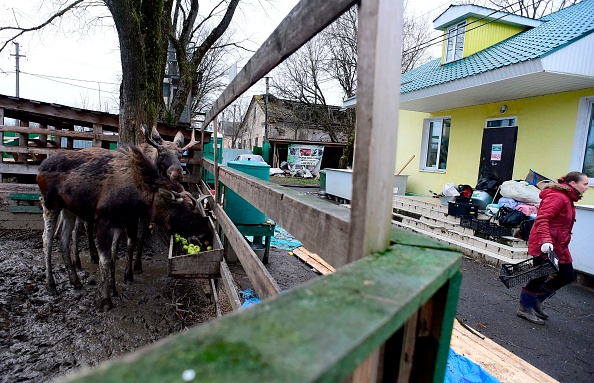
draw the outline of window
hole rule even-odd
[[[446,32],[446,47],[445,54],[444,63],[448,63],[463,58],[464,39],[465,31],[465,26],[466,22],[464,21],[459,23],[448,28]]]
[[[487,119],[486,124],[486,128],[490,128],[509,127],[513,127],[517,126],[517,120],[516,116],[511,118],[501,119]]]
[[[423,132],[422,151],[422,161],[421,168],[422,170],[445,171],[446,167],[448,151],[451,120],[448,118],[439,118],[437,119],[429,119],[425,120]]]
[[[575,132],[570,169],[570,171],[580,171],[588,175],[590,183],[594,182],[594,96],[580,99],[578,107],[577,124]]]

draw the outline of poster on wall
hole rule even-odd
[[[491,161],[501,161],[502,155],[502,144],[492,144],[491,157]]]
[[[288,144],[288,154],[287,161],[289,169],[292,174],[304,176],[309,172],[314,176],[318,174],[320,170],[321,162],[323,156],[324,146],[320,145],[292,144]]]

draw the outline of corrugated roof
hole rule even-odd
[[[446,64],[440,65],[441,58],[433,60],[402,75],[401,80],[401,93],[406,93],[460,79],[500,68],[506,66],[546,56],[556,50],[593,32],[594,28],[594,0],[585,0],[580,3],[543,17],[539,20],[545,21],[539,26],[518,34],[474,54],[460,60]]]

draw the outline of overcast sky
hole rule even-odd
[[[25,35],[18,39],[20,52],[19,67],[19,96],[23,98],[84,108],[105,110],[107,105],[110,112],[117,112],[117,95],[121,73],[117,37],[114,27],[90,28],[81,19],[74,16],[44,32]],[[247,7],[237,12],[234,26],[237,34],[249,37],[254,41],[252,48],[254,49],[265,40],[281,21],[298,2],[294,0],[275,0],[264,10],[257,6]],[[2,0],[0,6],[0,25],[15,25],[11,20],[13,12],[21,16],[21,21],[25,20],[30,21],[32,26],[41,19],[33,17],[51,12],[47,1],[35,0]],[[15,45],[11,43],[4,51],[0,52],[0,94],[16,96]],[[430,22],[446,8],[450,1],[431,2],[423,0],[411,0],[409,6],[415,13],[417,17],[427,17]],[[263,93],[265,88],[263,82],[250,89],[255,93]],[[247,60],[239,60],[239,70]],[[108,13],[105,7],[95,12]],[[39,8],[40,3],[46,4],[44,8]],[[340,100],[333,100],[334,104]]]

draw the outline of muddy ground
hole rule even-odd
[[[71,288],[59,254],[55,252],[54,267],[59,295],[54,297],[46,292],[42,250],[41,232],[0,231],[0,382],[48,382],[82,366],[93,366],[196,324],[215,318],[215,309],[202,292],[210,292],[205,281],[171,279],[166,275],[167,249],[164,236],[155,235],[149,244],[144,261],[142,274],[135,274],[135,284],[123,285],[123,260],[118,261],[117,279],[120,296],[114,299],[115,308],[107,312],[97,312],[95,302],[98,292],[97,265],[89,263],[86,243],[82,243],[84,272],[80,274],[84,288],[78,292]],[[460,320],[562,383],[584,383],[594,381],[594,363],[592,357],[594,338],[593,290],[573,284],[563,289],[546,304],[551,315],[545,326],[534,325],[515,316],[519,288],[507,289],[498,279],[498,270],[464,258],[462,270],[463,277],[457,313]],[[310,268],[285,251],[272,248],[267,268],[282,289],[287,290],[318,276]],[[248,279],[240,265],[230,265],[236,283],[240,290],[250,287]],[[221,298],[223,312],[230,312],[231,308],[223,292]]]
[[[119,260],[116,276],[120,296],[113,299],[115,308],[107,312],[98,312],[95,304],[98,294],[98,266],[89,262],[87,243],[81,243],[84,272],[79,272],[84,288],[74,291],[69,282],[60,254],[55,246],[53,268],[59,294],[53,297],[45,289],[45,270],[43,258],[41,231],[0,231],[0,382],[49,382],[79,367],[96,365],[100,362],[119,356],[191,326],[216,318],[215,307],[209,300],[210,288],[205,280],[172,279],[167,276],[167,240],[163,235],[155,234],[149,244],[143,264],[143,274],[135,274],[135,284],[123,285],[124,258]],[[286,252],[272,248],[267,268],[282,289],[286,290],[317,276],[313,270]],[[242,290],[251,286],[240,264],[231,267],[238,289]],[[222,288],[221,301],[223,312],[233,311]]]

